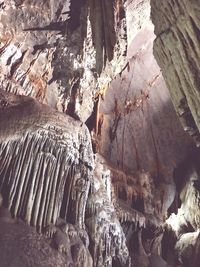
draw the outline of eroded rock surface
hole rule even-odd
[[[45,238],[37,233],[34,228],[31,228],[23,222],[12,218],[9,210],[3,206],[3,199],[1,194],[0,196],[0,234],[1,262],[0,264],[2,267],[7,266],[53,266],[57,265],[65,267],[72,266],[72,260],[68,257],[64,257],[51,247]]]
[[[157,176],[160,182],[173,183],[173,172],[174,168],[183,159],[186,152],[192,144],[191,140],[183,131],[175,112],[166,86],[159,68],[153,56],[153,41],[155,37],[153,33],[153,27],[149,21],[149,25],[143,28],[137,35],[132,42],[132,44],[129,48],[129,59],[127,67],[124,71],[113,80],[105,94],[104,98],[101,102],[99,112],[99,123],[97,132],[99,144],[99,150],[102,155],[116,166],[125,171],[135,172],[143,170],[150,173],[155,179]]]
[[[199,145],[199,59],[200,55],[199,36],[200,23],[199,12],[199,3],[192,1],[170,1],[172,0],[163,1],[151,0],[151,15],[155,28],[156,38],[154,42],[154,54],[161,69],[170,93],[176,112],[183,127],[186,132],[193,137],[198,147]],[[180,196],[180,207],[176,214],[172,214],[167,221],[176,237],[174,242],[177,242],[175,248],[177,252],[177,257],[181,266],[199,266],[199,198],[199,154],[197,150],[197,153],[192,152],[175,173],[177,180],[177,186]]]
[[[19,94],[27,95],[31,96],[48,105],[82,120],[86,121],[93,111],[95,94],[103,89],[115,74],[121,71],[124,63],[126,52],[126,24],[123,0],[116,0],[111,3],[104,0],[100,1],[93,0],[89,1],[84,0],[75,2],[70,0],[66,1],[62,0],[54,1],[16,1],[5,0],[0,2],[0,67],[1,71],[0,78],[0,84],[5,90]],[[104,73],[100,80],[100,73]]]
[[[71,262],[70,263],[70,258],[67,258],[49,246],[49,244],[44,239],[44,237],[35,232],[35,230],[21,222],[15,223],[2,222],[0,218],[0,249],[1,261],[0,265],[3,267],[9,266],[10,267],[14,266],[18,267],[25,266],[42,266],[47,267],[52,266],[60,266],[65,267],[70,266]]]
[[[131,262],[130,263],[129,252],[126,243],[126,238],[122,228],[113,203],[112,194],[112,190],[110,178],[110,173],[109,169],[105,166],[105,161],[100,155],[96,155],[94,177],[94,179],[91,185],[91,192],[88,199],[86,216],[87,216],[86,224],[88,228],[92,246],[91,250],[92,256],[94,260],[94,266],[125,266],[129,267]]]
[[[5,0],[0,2],[0,83],[5,90],[0,92],[0,191],[3,196],[3,205],[0,209],[0,230],[3,261],[6,266],[13,266],[11,260],[20,266],[26,266],[28,257],[31,265],[38,266],[119,267],[130,266],[161,267],[180,262],[184,266],[194,266],[198,263],[199,237],[199,170],[195,168],[185,172],[186,178],[181,186],[174,179],[174,170],[185,157],[193,143],[189,136],[183,131],[176,114],[180,117],[186,131],[190,133],[198,145],[198,74],[198,8],[194,2],[166,1],[152,0],[152,16],[157,37],[155,41],[154,52],[171,92],[171,100],[160,70],[153,56],[154,29],[150,19],[150,1],[146,0],[138,1],[108,0],[53,1]],[[177,251],[173,259],[164,258],[162,239],[168,232],[173,234],[176,246],[171,246],[171,252]],[[178,212],[170,217],[163,237],[163,232],[158,229],[168,215],[169,208],[176,209],[180,200],[182,204]],[[44,235],[39,235],[29,226],[17,221],[19,217]],[[100,152],[102,156],[96,154],[94,164],[91,142],[92,136],[94,153]],[[29,97],[13,95],[5,91],[36,98],[40,103]],[[194,259],[193,263],[187,261],[190,256]],[[53,107],[64,113],[53,110],[49,106]],[[76,119],[63,115],[67,113]],[[175,225],[169,223],[172,218]],[[89,129],[81,122],[86,122]],[[9,258],[13,249],[13,257]]]
[[[200,127],[199,108],[200,95],[199,94],[199,59],[200,55],[199,34],[200,23],[199,14],[199,3],[194,1],[182,1],[162,0],[164,1],[151,0],[152,12],[152,19],[155,26],[155,33],[157,37],[154,44],[154,54],[162,70],[162,72],[168,87],[177,113],[184,128],[195,140],[197,145],[199,146],[199,131]]]
[[[85,208],[91,177],[91,173],[93,166],[93,155],[89,133],[85,125],[36,101],[31,98],[23,96],[16,96],[1,90],[0,113],[0,139],[1,143],[0,147],[1,155],[0,187],[4,200],[6,206],[8,206],[14,216],[19,217],[40,230],[51,223],[55,224],[56,221],[59,216],[66,219],[70,213],[70,222],[79,224],[80,228],[84,228],[84,218]]]

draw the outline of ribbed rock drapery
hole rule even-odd
[[[154,55],[161,69],[170,93],[177,114],[185,131],[192,136],[198,148],[200,144],[200,71],[200,1],[195,1],[179,0],[175,1],[171,0],[151,0],[151,15],[155,28],[156,38],[154,42]],[[181,204],[177,212],[171,214],[167,221],[167,231],[171,231],[176,238],[170,243],[170,236],[168,232],[168,242],[165,250],[165,256],[168,263],[173,264],[177,261],[182,266],[192,267],[199,266],[200,245],[199,226],[200,221],[199,206],[200,183],[199,174],[199,157],[200,159],[199,148],[186,156],[185,161],[175,170],[174,175],[176,182]]]
[[[195,140],[198,146],[200,145],[200,137],[199,133],[200,127],[200,111],[199,107],[200,99],[200,92],[199,88],[200,82],[200,34],[199,1],[191,1],[155,0],[151,0],[151,15],[155,28],[155,33],[157,37],[154,43],[154,54],[162,70],[163,75],[170,91],[173,102],[177,113],[182,123],[184,128]]]
[[[4,205],[7,205],[15,217],[21,217],[29,224],[36,226],[39,230],[43,227],[56,222],[57,218],[61,217],[67,221],[79,224],[80,228],[84,228],[84,219],[85,207],[89,188],[91,172],[93,165],[93,161],[89,133],[86,127],[82,123],[55,111],[44,105],[40,104],[31,98],[22,96],[17,96],[1,91],[0,96],[0,190],[4,198]]]
[[[199,266],[198,253],[200,216],[199,211],[200,187],[199,176],[200,172],[199,155],[193,139],[200,145],[199,90],[200,44],[199,1],[146,0],[3,0],[0,3],[0,89],[0,156],[0,266],[8,267],[12,260],[15,267],[28,266],[63,266],[90,267],[175,266],[179,262],[188,267]],[[189,252],[193,245],[193,255]],[[172,243],[170,234],[175,239]],[[185,131],[178,120],[183,124]]]

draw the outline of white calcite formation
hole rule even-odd
[[[76,223],[82,228],[84,228],[84,220],[85,208],[91,177],[91,171],[93,167],[93,160],[89,133],[85,125],[51,109],[47,106],[40,104],[31,98],[20,96],[14,96],[1,90],[0,113],[0,119],[1,123],[0,130],[0,157],[1,155],[0,188],[5,202],[15,217],[23,218],[27,223],[36,227],[40,230],[51,223],[55,223],[59,216],[65,219],[70,215],[71,222]]]
[[[87,207],[87,217],[86,224],[89,230],[89,234],[93,245],[92,251],[92,255],[94,262],[94,266],[107,266],[111,267],[119,261],[121,266],[130,266],[130,261],[128,248],[127,248],[125,235],[121,226],[114,206],[110,198],[111,194],[111,190],[109,193],[109,187],[106,187],[105,180],[105,175],[109,181],[109,169],[105,165],[105,160],[100,156],[96,154],[94,177],[94,179],[91,185],[91,193],[88,200]]]
[[[13,255],[14,266],[36,266],[117,267],[134,266],[157,267],[180,264],[184,266],[198,267],[200,217],[199,212],[199,163],[190,169],[187,161],[181,175],[177,176],[176,172],[194,144],[193,139],[199,146],[199,79],[199,21],[197,1],[149,0],[74,0],[0,0],[0,85],[3,89],[0,93],[0,192],[2,196],[0,202],[0,239],[1,263],[8,267],[9,256],[11,250],[16,251]],[[192,153],[191,161],[200,157]],[[37,254],[37,248],[42,250]]]

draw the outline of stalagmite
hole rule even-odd
[[[103,159],[100,155],[96,155],[95,168],[93,180],[91,191],[92,192],[89,197],[87,205],[88,217],[86,221],[86,225],[88,226],[90,232],[91,238],[94,243],[94,248],[92,252],[93,257],[95,260],[94,266],[112,266],[114,263],[113,259],[118,260],[122,266],[129,266],[129,253],[127,248],[124,234],[119,221],[115,213],[115,208],[110,200],[111,192],[107,192],[106,184],[104,180],[105,174],[108,174],[108,170],[103,163]]]

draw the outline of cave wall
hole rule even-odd
[[[124,63],[124,59],[126,54],[126,32],[125,13],[122,0],[118,0],[108,3],[104,0],[97,6],[98,1],[65,1],[61,0],[57,1],[1,1],[0,26],[0,63],[1,67],[0,84],[5,90],[19,94],[28,95],[38,99],[41,103],[46,103],[52,107],[69,114],[85,122],[91,114],[94,106],[93,100],[97,94],[107,86],[107,84],[116,73],[120,71]],[[114,57],[118,64],[113,64]]]
[[[156,39],[154,45],[154,54],[158,63],[162,70],[162,72],[168,87],[177,113],[184,128],[194,139],[199,147],[199,57],[200,53],[199,38],[199,3],[195,1],[157,1],[151,0],[152,12],[152,18],[155,28]]]
[[[180,5],[171,1],[161,2],[152,0],[152,18],[155,25],[155,30],[150,19],[150,0],[130,1],[115,0],[53,1],[5,0],[0,2],[0,84],[3,90],[0,94],[0,188],[4,203],[0,205],[0,221],[10,222],[2,211],[10,212],[13,217],[25,221],[47,236],[48,256],[51,252],[49,245],[59,251],[58,260],[79,266],[146,266],[167,265],[162,259],[160,249],[162,234],[151,233],[151,228],[155,229],[162,224],[176,195],[176,187],[174,181],[174,170],[194,146],[194,142],[186,132],[190,133],[198,145],[198,76],[198,57],[193,57],[198,52],[197,7],[193,2]],[[192,180],[190,187],[199,185]],[[186,22],[188,33],[182,26]],[[20,97],[15,94],[34,97]],[[168,17],[172,19],[170,28]],[[179,27],[174,26],[175,21]],[[189,50],[185,49],[185,43]]]
[[[89,64],[91,69],[95,66],[95,61],[87,64],[84,59],[85,50],[84,45],[85,38],[87,34],[87,19],[88,11],[85,0],[72,5],[69,1],[60,1],[3,1],[1,8],[1,30],[0,34],[1,42],[1,85],[7,91],[31,96],[61,111],[67,112],[72,115],[76,114],[75,99],[80,104],[82,100],[78,90],[81,79],[84,84],[84,67],[87,71]],[[83,121],[85,114],[90,113],[93,106],[92,101],[90,101],[82,115]],[[93,86],[94,75],[88,70],[87,80]],[[93,94],[88,89],[85,97],[91,100]],[[72,15],[75,19],[70,19]],[[88,83],[86,83],[86,90]]]
[[[199,31],[200,27],[199,6],[199,1],[161,1],[151,0],[151,15],[155,28],[154,55],[160,67],[171,96],[172,101],[179,119],[184,130],[192,137],[195,142],[197,147],[199,147],[199,58],[200,54],[199,45]],[[171,260],[169,249],[166,255],[168,262],[174,263],[175,261],[182,266],[198,266],[200,253],[199,246],[199,166],[199,151],[197,148],[195,153],[189,153],[185,160],[175,172],[175,177],[180,199],[180,208],[168,218],[167,225],[168,233],[173,231],[174,241],[170,243],[169,239],[167,243],[171,250],[175,252],[176,261]],[[174,242],[175,246],[171,245]]]
[[[92,266],[92,259],[88,249],[89,241],[88,234],[85,230],[85,213],[90,184],[93,179],[94,162],[90,134],[87,128],[83,123],[53,109],[46,105],[42,104],[30,97],[17,95],[1,90],[0,95],[0,199],[0,224],[1,256],[2,260],[0,266],[52,266],[53,262],[55,266]],[[52,263],[48,264],[51,257]],[[38,248],[40,252],[36,255]]]
[[[184,155],[192,144],[192,140],[189,137],[183,130],[175,111],[166,85],[159,67],[153,55],[153,42],[155,38],[153,25],[150,20],[150,12],[149,17],[145,17],[140,20],[141,28],[129,43],[127,51],[127,63],[126,67],[110,84],[100,104],[99,113],[99,127],[98,125],[99,150],[102,155],[117,167],[126,171],[136,172],[141,170],[148,171],[156,178],[160,181],[173,182],[173,169],[184,159]],[[134,7],[127,4],[127,10]],[[143,2],[146,13],[151,10],[145,8],[145,4]],[[133,21],[128,22],[132,25]]]

